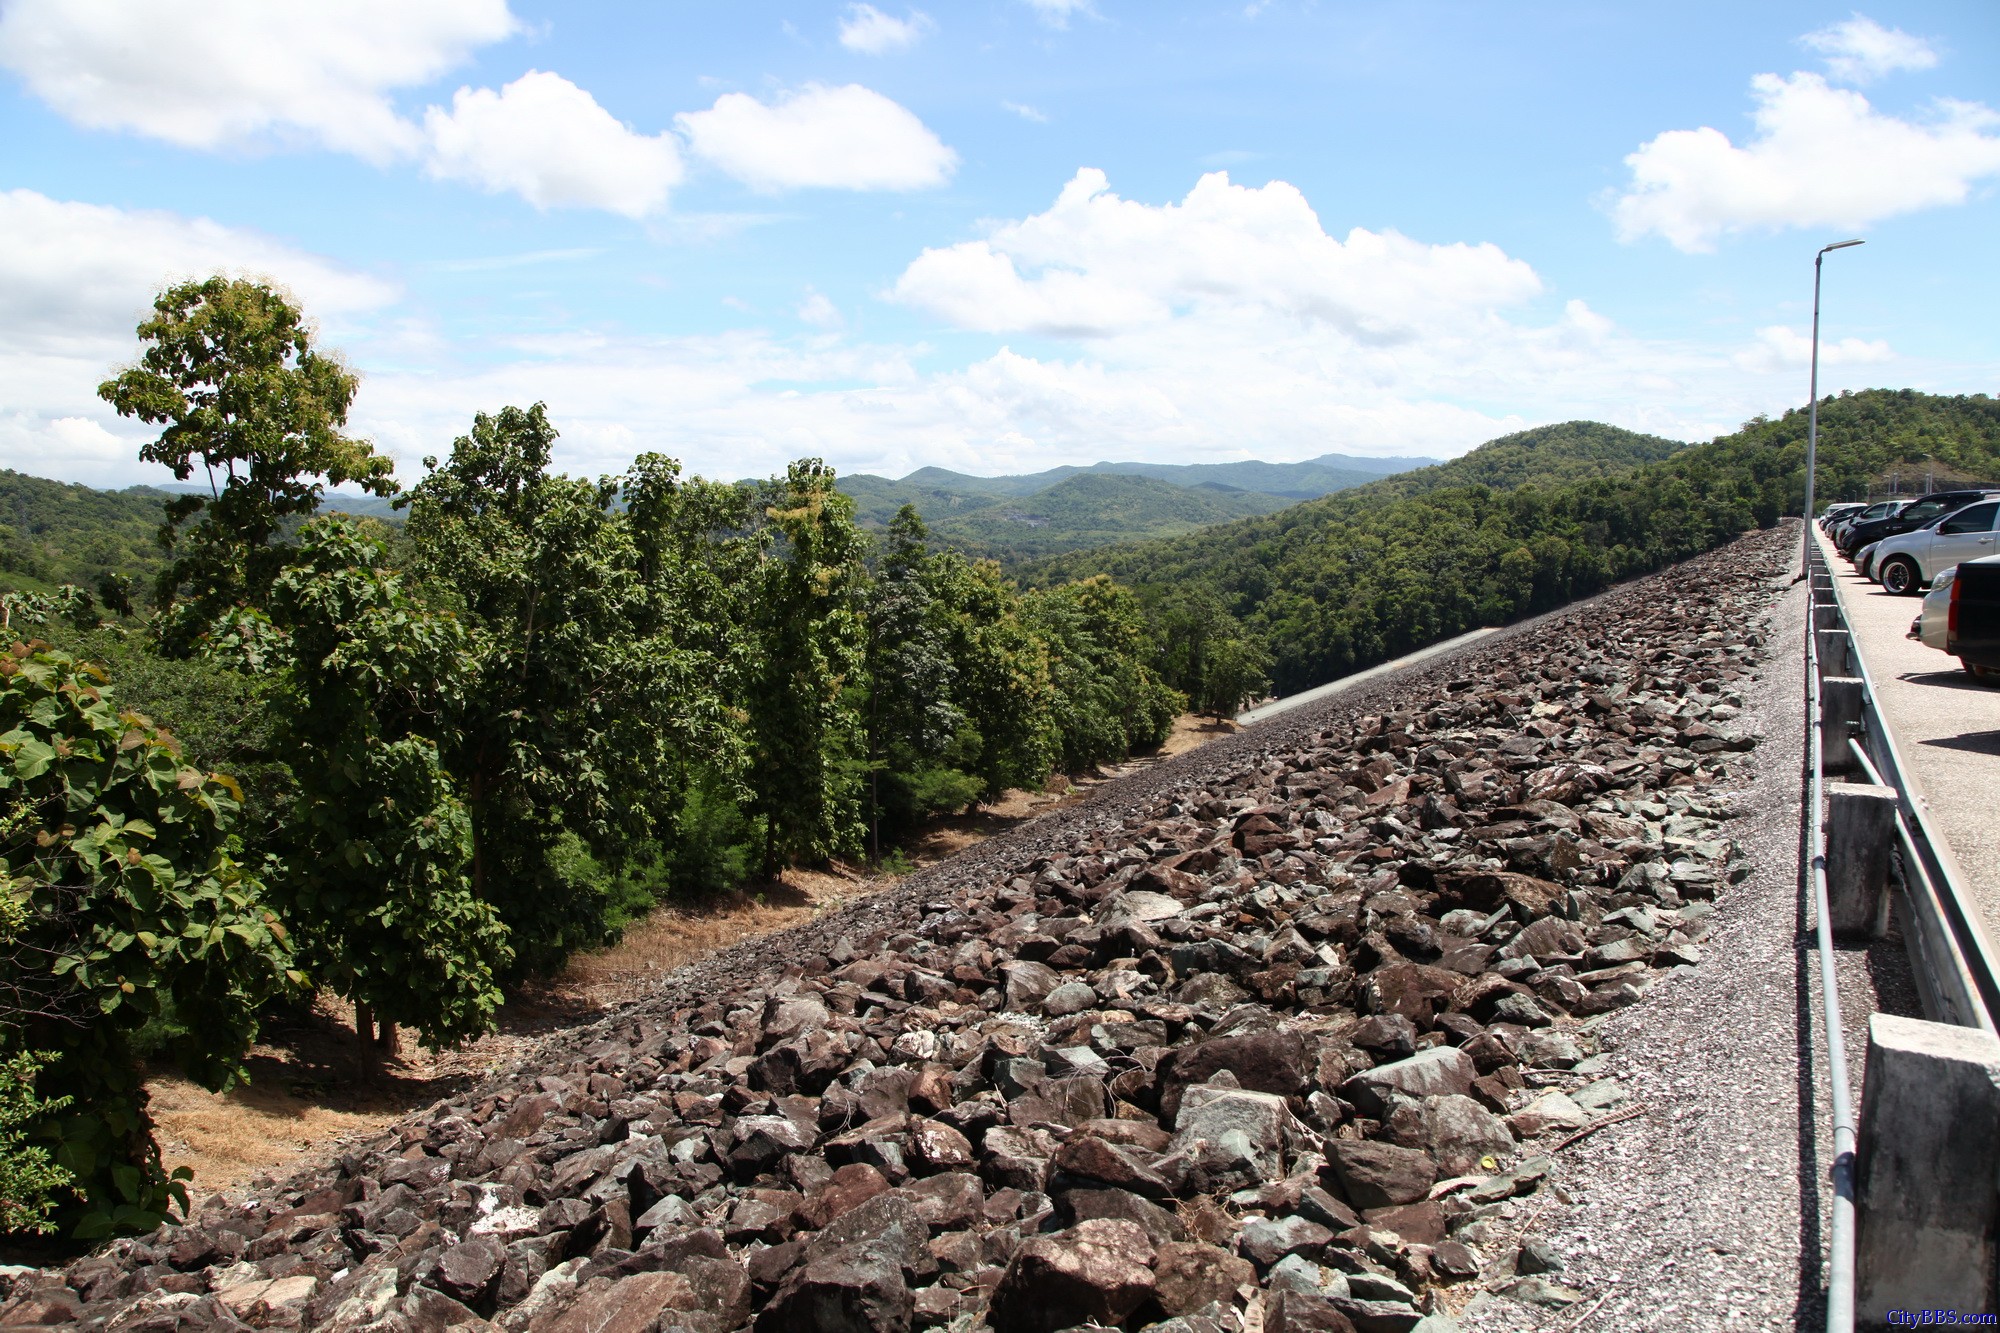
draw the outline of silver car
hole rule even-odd
[[[1898,595],[1914,594],[1943,570],[1964,561],[1999,554],[2000,498],[1989,498],[1966,505],[1918,529],[1885,538],[1875,548],[1871,571],[1887,592]]]
[[[1957,565],[1939,571],[1923,601],[1919,614],[1913,621],[1907,636],[1941,652],[1948,652],[1948,628],[1952,585],[1956,579]],[[1964,663],[1961,658],[1961,665],[1978,679],[1990,685],[2000,683],[2000,673],[1988,668],[1978,668]],[[2000,554],[1984,557],[1975,563],[1988,564],[2000,563]]]

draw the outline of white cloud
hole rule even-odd
[[[1024,0],[1045,24],[1059,30],[1067,28],[1069,20],[1073,15],[1091,15],[1095,12],[1089,0]]]
[[[1343,240],[1329,236],[1299,190],[1280,180],[1255,189],[1232,184],[1224,172],[1203,176],[1183,201],[1155,207],[1111,194],[1104,172],[1086,168],[1075,174],[1049,211],[994,228],[987,238],[926,251],[906,269],[894,288],[895,297],[964,328],[1068,337],[1102,337],[1159,325],[1184,312],[1247,312],[1333,326],[1364,342],[1395,342],[1426,328],[1532,298],[1541,288],[1533,269],[1490,245],[1427,245],[1396,234],[1356,228]]]
[[[833,330],[843,327],[845,321],[839,309],[822,293],[809,289],[807,295],[797,308],[797,316],[803,322],[822,329]]]
[[[1001,104],[1003,109],[1037,124],[1047,124],[1051,120],[1047,114],[1030,105],[1004,100]]]
[[[810,84],[767,105],[742,92],[722,95],[710,110],[679,115],[676,119],[693,152],[742,182],[763,192],[810,187],[867,190],[913,190],[941,185],[950,178],[959,159],[915,115],[892,100],[857,84],[838,87]]]
[[[1796,371],[1810,366],[1811,344],[1809,335],[1784,325],[1773,325],[1758,330],[1755,343],[1735,354],[1733,360],[1740,368],[1756,371]],[[1850,337],[1835,341],[1822,339],[1819,351],[1821,368],[1843,365],[1873,365],[1893,360],[1894,354],[1886,341]]]
[[[860,3],[851,6],[839,24],[839,41],[846,49],[864,54],[879,55],[909,48],[934,27],[931,19],[920,11],[911,10],[905,19],[897,19],[870,4]]]
[[[491,192],[514,191],[538,208],[573,206],[598,208],[635,218],[660,210],[683,174],[678,147],[671,133],[645,137],[615,119],[584,90],[554,73],[531,71],[499,90],[460,88],[449,112],[435,105],[425,112],[424,126],[429,145],[427,168],[433,176],[473,183]]]
[[[119,418],[95,396],[96,384],[139,351],[133,330],[158,291],[174,282],[224,272],[270,281],[290,291],[313,317],[332,327],[335,340],[355,331],[355,324],[399,299],[395,285],[295,249],[273,238],[199,218],[54,200],[29,190],[0,191],[0,404],[0,462],[31,473],[120,485],[145,475],[164,480],[164,470],[143,469],[135,462],[138,443],[156,432]]]
[[[1844,82],[1863,83],[1892,72],[1933,68],[1938,62],[1937,51],[1926,41],[1898,29],[1887,29],[1858,13],[1846,21],[1815,31],[1800,39],[1803,44],[1823,55],[1831,75]]]
[[[1621,238],[1630,241],[1655,233],[1683,251],[1710,251],[1720,236],[1733,232],[1818,226],[1854,229],[1897,214],[1964,202],[1975,182],[2000,173],[2000,114],[1979,103],[1940,100],[1928,122],[1913,122],[1877,112],[1859,92],[1831,87],[1815,73],[1795,73],[1787,77],[1764,73],[1753,80],[1755,137],[1740,147],[1715,128],[1663,132],[1626,158],[1633,180],[1611,207]]]
[[[379,162],[416,150],[416,127],[396,114],[388,93],[432,81],[480,47],[506,38],[520,29],[505,0],[318,0],[305,4],[250,0],[13,0],[0,11],[0,64],[18,74],[32,92],[69,119],[88,128],[130,130],[189,148],[214,149],[303,141]]]

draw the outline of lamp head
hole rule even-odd
[[[1866,244],[1863,239],[1851,239],[1824,246],[1819,253],[1823,254],[1831,251]]]

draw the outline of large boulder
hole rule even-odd
[[[993,1293],[988,1318],[994,1333],[1051,1333],[1082,1324],[1119,1325],[1156,1296],[1155,1247],[1140,1225],[1120,1219],[1092,1219],[1061,1232],[1029,1238],[1016,1250]]]
[[[1439,1046],[1420,1051],[1414,1056],[1357,1073],[1341,1084],[1339,1094],[1366,1114],[1379,1119],[1389,1107],[1394,1093],[1419,1101],[1429,1096],[1466,1095],[1479,1072],[1472,1059],[1457,1047]]]

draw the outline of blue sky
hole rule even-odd
[[[1330,452],[1451,455],[1513,428],[1581,416],[1696,439],[1804,400],[1813,249],[1854,234],[1871,244],[1829,258],[1823,385],[2000,391],[2000,287],[1990,249],[2000,230],[2000,11],[1989,3],[1822,5],[1391,4],[996,0],[982,4],[537,5],[526,0],[149,0],[0,0],[0,465],[104,485],[152,478],[132,455],[147,430],[109,414],[91,389],[137,349],[129,330],[163,282],[223,268],[287,284],[365,379],[352,422],[415,473],[481,410],[544,399],[562,430],[561,465],[596,474],[657,448],[712,476],[766,473],[805,453],[892,476],[926,464],[993,473],[1112,458],[1289,460]]]

